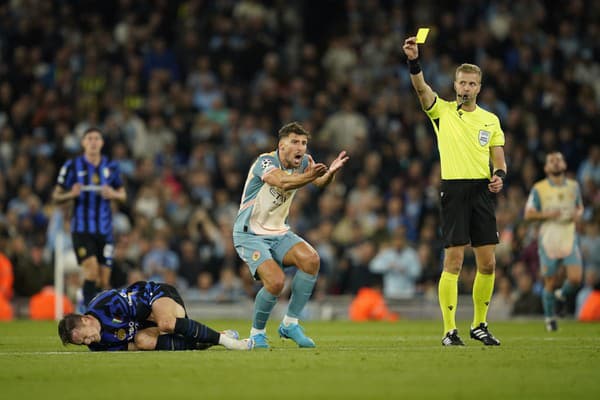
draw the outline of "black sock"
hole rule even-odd
[[[82,289],[84,306],[87,308],[90,302],[99,291],[99,290],[96,285],[95,281],[88,280],[84,280]]]
[[[220,333],[217,332],[202,324],[191,319],[183,318],[177,318],[175,326],[174,333],[182,335],[188,339],[192,339],[196,342],[215,344],[219,344]]]
[[[196,347],[195,343],[192,342],[180,335],[168,334],[164,334],[158,336],[156,345],[155,350],[167,350],[171,351],[184,350],[188,350],[195,349]]]

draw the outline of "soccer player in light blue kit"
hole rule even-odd
[[[584,210],[579,185],[576,181],[566,177],[567,165],[561,152],[554,151],[547,154],[544,169],[546,178],[535,183],[530,193],[525,209],[525,219],[531,221],[540,221],[538,244],[541,273],[544,278],[544,288],[542,299],[547,331],[552,332],[558,329],[555,312],[555,303],[556,299],[563,301],[570,295],[574,295],[578,290],[582,280],[583,271],[581,254],[578,236],[576,232],[576,223],[581,220]],[[555,290],[559,283],[559,268],[562,264],[566,270],[566,279],[560,288]]]
[[[280,129],[278,134],[279,140],[277,150],[260,155],[250,168],[244,188],[239,211],[233,229],[233,239],[236,250],[243,261],[247,263],[254,278],[262,281],[263,286],[256,296],[251,333],[255,348],[268,348],[266,329],[266,323],[275,304],[284,287],[285,275],[282,268],[289,266],[296,266],[297,270],[292,282],[290,300],[286,314],[278,330],[280,336],[294,340],[300,347],[315,347],[314,341],[305,335],[298,320],[313,291],[320,265],[320,258],[315,249],[304,240],[290,230],[287,221],[291,204],[296,190],[310,183],[323,188],[332,181],[336,173],[349,159],[345,151],[341,152],[328,168],[325,164],[315,163],[311,156],[306,153],[310,135],[298,122],[291,122]]]

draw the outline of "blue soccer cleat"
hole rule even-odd
[[[267,349],[270,347],[268,343],[268,340],[266,334],[262,333],[258,333],[258,334],[251,336],[250,339],[253,340],[254,344],[254,349]]]
[[[290,339],[297,343],[299,347],[304,348],[312,348],[316,347],[316,346],[313,340],[305,335],[303,328],[299,324],[295,324],[285,325],[282,322],[278,330],[280,337]]]

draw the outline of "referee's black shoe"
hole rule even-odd
[[[486,345],[496,346],[500,345],[500,341],[496,338],[489,332],[487,327],[487,323],[480,323],[479,327],[471,328],[470,333],[470,337],[473,339],[478,340],[482,342]]]
[[[442,341],[442,345],[445,346],[464,346],[464,342],[459,337],[456,329],[454,329],[448,332],[447,332]]]

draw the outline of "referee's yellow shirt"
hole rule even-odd
[[[496,115],[477,106],[475,110],[471,112],[457,110],[457,101],[450,102],[436,97],[435,102],[426,112],[432,123],[437,136],[441,163],[441,178],[446,180],[459,179],[487,179],[491,178],[490,165],[490,147],[504,146],[505,140],[504,133],[501,128],[499,119]]]

